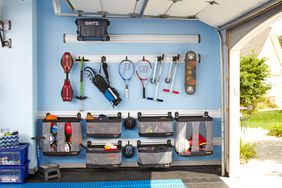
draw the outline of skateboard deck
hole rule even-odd
[[[64,72],[68,74],[70,71],[73,65],[73,59],[70,53],[69,52],[65,52],[62,57],[61,60],[61,65],[64,70]]]
[[[63,87],[61,91],[61,97],[64,102],[70,102],[72,100],[73,96],[73,91],[68,75],[69,74],[71,69],[73,65],[73,59],[70,53],[69,52],[65,52],[62,57],[61,60],[61,65],[63,69],[66,74],[66,79],[65,79]]]
[[[196,67],[198,63],[197,60],[197,55],[194,51],[190,51],[186,53],[185,58],[185,92],[190,95],[194,94],[196,90]]]

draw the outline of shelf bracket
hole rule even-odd
[[[6,41],[5,35],[5,31],[11,30],[11,23],[10,19],[9,21],[6,21],[0,20],[0,42],[2,47],[5,48],[3,47],[7,47],[11,48],[12,46],[12,41],[11,39],[7,39]]]

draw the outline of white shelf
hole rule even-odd
[[[64,37],[64,42],[67,43],[106,43],[104,44],[111,43],[189,43],[198,44],[200,41],[200,35],[196,34],[192,35],[110,35],[110,41],[78,41],[77,39],[77,35],[69,35],[65,34]]]

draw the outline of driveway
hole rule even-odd
[[[282,138],[275,137],[266,135],[267,131],[260,129],[252,129],[250,128],[245,130],[241,135],[242,139],[247,142],[251,142],[256,144],[255,148],[257,152],[257,157],[251,160],[247,163],[240,166],[240,178],[222,178],[230,187],[257,187],[255,188],[262,187],[267,187],[271,188],[276,187],[282,188]]]

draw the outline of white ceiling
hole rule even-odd
[[[69,1],[75,10],[78,10],[89,13],[98,13],[103,11],[109,14],[121,14],[128,15],[133,13],[135,6],[136,0],[69,0]],[[135,13],[140,13],[143,5],[144,4],[144,0],[139,0],[137,4],[136,3],[136,8]]]
[[[169,17],[186,18],[194,16],[200,20],[212,26],[220,26],[229,22],[256,8],[270,0],[214,0],[217,2],[212,5],[211,6],[208,0],[148,0],[147,6],[144,11],[144,17]],[[135,12],[140,15],[142,11],[142,8],[145,4],[146,0],[68,0],[76,11],[78,10],[82,11],[86,13],[98,13],[103,11],[109,14],[122,15],[130,15],[133,13],[136,1],[137,1]]]

